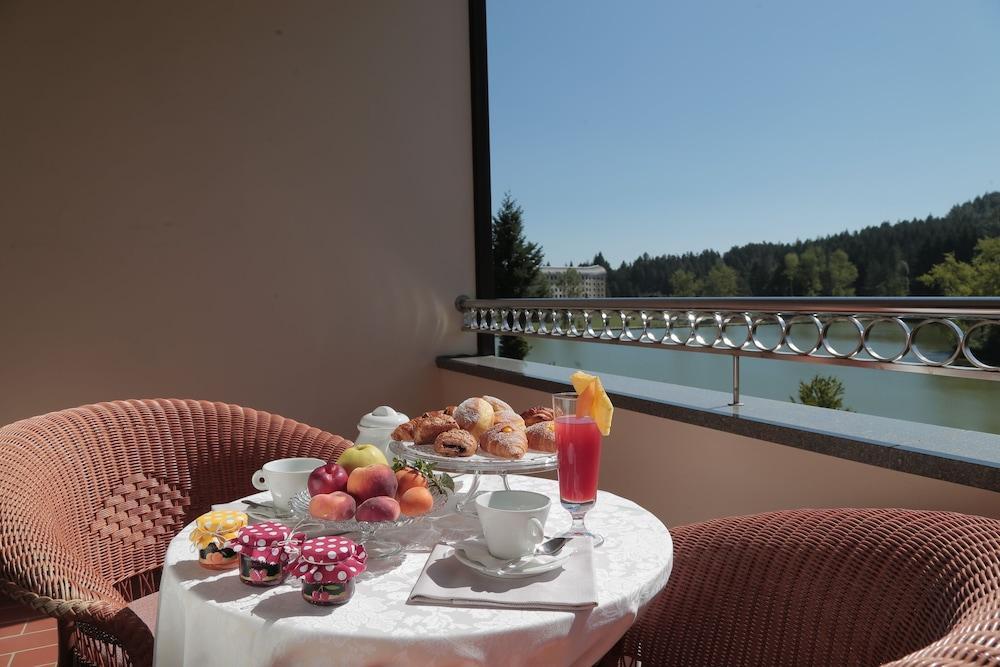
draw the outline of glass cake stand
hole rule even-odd
[[[475,515],[474,498],[480,493],[479,489],[481,474],[500,475],[504,489],[511,490],[507,474],[532,474],[551,471],[558,469],[558,459],[555,453],[529,451],[520,459],[506,459],[482,453],[477,453],[469,457],[446,457],[435,452],[432,444],[416,445],[412,442],[391,441],[388,449],[392,454],[409,463],[424,461],[434,464],[434,471],[456,474],[473,474],[472,481],[465,495],[456,506],[456,511],[463,514]]]

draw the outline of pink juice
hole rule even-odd
[[[555,434],[558,456],[558,474],[561,500],[573,503],[585,503],[595,501],[597,495],[602,435],[592,417],[560,416],[555,419]]]

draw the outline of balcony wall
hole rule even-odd
[[[0,423],[62,407],[107,399],[164,395],[230,401],[277,411],[351,436],[358,416],[381,402],[416,406],[438,392],[435,355],[474,350],[474,337],[459,334],[455,294],[474,291],[471,142],[467,4],[462,0],[432,2],[203,2],[8,2],[0,10],[0,148],[0,226],[0,303],[5,308],[0,336]]]
[[[635,501],[654,512],[668,525],[677,525],[721,516],[749,514],[778,509],[813,507],[895,507],[948,510],[1000,518],[1000,494],[994,492],[914,475],[639,413],[618,409],[615,414],[613,433],[605,441],[601,470],[601,487]],[[550,394],[504,383],[440,369],[443,393],[438,404],[454,404],[469,396],[489,394],[504,398],[518,408],[551,404]]]

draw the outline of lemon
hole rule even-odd
[[[578,412],[585,414],[589,413],[604,436],[609,435],[612,423],[614,407],[603,386],[599,377],[580,371],[572,373],[571,382],[579,397],[578,401]]]

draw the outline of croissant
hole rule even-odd
[[[527,428],[526,434],[529,450],[547,452],[556,452],[555,427],[555,421],[541,421]]]
[[[394,440],[402,442],[413,441],[414,435],[415,420],[413,419],[400,425],[392,432],[391,437]]]
[[[523,457],[527,450],[528,443],[525,431],[507,423],[501,423],[493,426],[482,435],[479,442],[480,449],[492,455],[508,459],[519,459]]]

